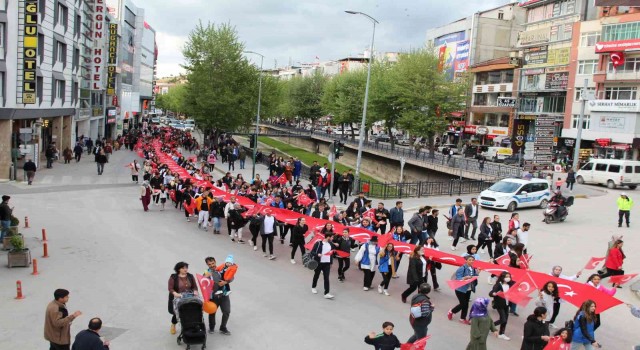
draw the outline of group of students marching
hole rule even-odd
[[[423,247],[440,250],[435,238],[438,228],[438,210],[425,205],[408,222],[409,229],[405,230],[404,214],[400,200],[390,211],[380,202],[375,210],[361,192],[343,212],[329,207],[324,197],[318,198],[314,186],[303,187],[297,178],[294,186],[287,187],[292,181],[264,181],[257,176],[249,181],[227,173],[208,187],[198,186],[170,171],[168,164],[160,164],[151,147],[143,147],[146,160],[141,197],[145,212],[151,201],[163,206],[170,199],[176,209],[184,209],[185,218],[197,217],[198,227],[207,231],[211,226],[214,234],[220,234],[223,218],[231,240],[240,244],[248,242],[256,252],[259,248],[258,235],[263,256],[274,261],[274,239],[283,244],[289,234],[290,262],[295,265],[298,249],[302,258],[316,261],[311,290],[316,295],[319,276],[323,275],[325,299],[334,299],[330,291],[330,271],[335,258],[338,263],[338,281],[344,282],[351,263],[351,253],[356,252],[354,261],[363,272],[363,291],[375,289],[373,281],[377,272],[382,277],[376,288],[380,294],[389,296],[389,284],[395,278],[404,254],[396,251],[393,244],[379,244],[377,236],[372,236],[370,241],[360,244],[350,237],[349,228],[337,233],[330,221],[321,229],[322,239],[309,246],[307,237],[310,231],[303,216],[293,222],[279,222],[269,210],[247,216],[246,209],[237,202],[237,196],[245,196],[257,203],[333,221],[346,226],[365,228],[373,232],[387,233],[387,227],[394,240],[418,245],[408,256],[407,289],[400,295],[403,303],[416,291],[419,292],[411,299],[413,336],[411,342],[425,337],[431,318],[428,294],[432,289],[438,291],[440,287],[436,275],[442,264],[425,255]],[[554,325],[561,303],[556,283],[551,281],[541,288],[536,303],[537,307],[526,321],[521,349],[590,349],[600,346],[595,339],[595,331],[600,325],[599,315],[595,314],[595,301],[586,301],[578,311],[572,321],[562,326]],[[516,305],[501,297],[514,284],[508,271],[488,280],[493,287],[487,298],[479,298],[471,303],[471,293],[475,291],[477,280],[454,290],[459,303],[447,312],[449,320],[459,312],[461,324],[471,325],[471,341],[467,349],[486,349],[486,339],[490,329],[500,339],[511,340],[505,333],[509,315],[518,316]],[[520,222],[519,214],[513,213],[504,234],[499,216],[483,218],[480,222],[476,244],[468,244],[464,256],[466,263],[457,269],[452,279],[459,280],[477,278],[479,271],[472,265],[486,250],[491,261],[507,255],[511,267],[521,268],[527,265],[528,231],[532,225]],[[475,199],[465,207],[459,199],[452,207],[447,218],[448,237],[452,241],[452,250],[457,250],[457,243],[475,239],[480,212]],[[607,272],[590,276],[587,282],[593,287],[610,294],[616,291],[600,284],[601,279],[622,270],[622,241],[618,238],[611,245],[606,263]],[[393,324],[385,323],[382,335],[371,334],[364,340],[382,350],[400,346],[391,340]],[[201,166],[197,160],[173,155],[173,161],[194,175]],[[180,133],[172,134],[162,148],[162,152],[171,153],[180,139]],[[212,193],[212,188],[234,193],[228,202]],[[553,276],[575,280],[581,275],[562,276],[562,268],[556,265],[551,272]],[[498,313],[498,319],[493,321],[488,314],[489,305]],[[251,238],[245,239],[243,230],[248,225]],[[298,199],[303,195],[311,199],[310,204]],[[142,145],[149,145],[153,138],[147,138]],[[556,328],[554,335],[550,335],[550,328]],[[433,285],[427,283],[430,273]]]

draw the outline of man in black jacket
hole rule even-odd
[[[55,145],[55,143],[50,143],[45,151],[45,155],[47,160],[47,164],[46,167],[48,168],[52,168],[52,164],[55,158],[55,156],[57,151]]]
[[[327,211],[326,206],[324,203],[319,203],[316,209],[312,214],[312,217],[316,218],[321,219],[329,220],[330,219]]]
[[[377,225],[380,230],[380,233],[383,234],[387,233],[387,225],[390,215],[389,211],[384,207],[384,203],[380,202],[379,202],[377,207],[375,211],[375,216],[378,223]]]
[[[343,257],[338,255],[336,258],[338,261],[338,280],[344,283],[345,277],[344,273],[348,270],[350,266],[350,251],[353,245],[354,245],[353,240],[349,235],[349,229],[345,227],[343,231],[341,236],[337,235],[333,241],[335,244],[337,250],[345,253],[349,254]]]
[[[9,207],[9,201],[11,197],[7,195],[2,195],[2,201],[0,205],[0,225],[1,223],[0,239],[2,239],[8,232],[11,225],[12,207]]]
[[[37,170],[36,164],[30,159],[29,160],[28,158],[23,167],[23,169],[26,173],[28,182],[28,185],[32,185],[32,182],[34,178],[35,174]]]
[[[79,162],[81,158],[83,151],[83,149],[80,142],[78,142],[74,148],[74,153],[76,162]]]
[[[427,218],[427,223],[426,227],[428,235],[434,238],[436,233],[438,229],[438,218],[439,210],[437,209],[432,209],[431,213]]]
[[[340,203],[344,203],[346,206],[347,202],[347,199],[350,181],[351,181],[349,177],[347,172],[345,170],[341,176],[333,178],[335,179],[335,180],[340,193]]]
[[[389,218],[390,228],[393,229],[398,226],[404,226],[404,221],[403,202],[401,201],[397,201],[395,207],[390,210],[389,213]]]
[[[477,219],[479,215],[479,206],[476,198],[472,198],[470,203],[465,206],[466,225],[464,234],[464,238],[467,239],[475,240],[475,237],[478,225],[477,223]],[[470,226],[473,226],[473,231],[472,229],[471,237],[469,237],[469,230]]]
[[[103,341],[100,337],[99,332],[102,326],[102,322],[100,318],[92,318],[90,321],[87,329],[80,332],[76,335],[75,340],[72,347],[72,350],[109,350],[109,341]]]

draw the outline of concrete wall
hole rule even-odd
[[[383,182],[399,182],[400,178],[400,160],[375,155],[364,151],[361,166],[361,172],[377,179]],[[288,138],[274,138],[274,139],[300,148],[318,154],[318,160],[320,164],[328,163],[327,156],[329,153],[330,142],[304,138],[294,137]],[[429,181],[445,181],[456,177],[449,175],[433,171],[406,163],[404,170],[404,182]],[[344,149],[344,156],[339,158],[338,162],[351,167],[355,169],[357,156],[357,150],[349,148],[348,145]],[[266,148],[269,150],[273,148]]]
[[[10,167],[12,162],[11,157],[11,140],[12,120],[0,120],[0,181],[6,180],[10,179],[9,178]]]

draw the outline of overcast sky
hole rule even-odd
[[[365,17],[345,14],[344,10],[362,11],[377,19],[381,23],[376,27],[376,52],[396,52],[424,46],[427,29],[440,26],[467,16],[477,11],[484,10],[511,2],[506,0],[283,0],[133,0],[137,6],[145,9],[145,19],[157,32],[157,42],[159,47],[158,76],[162,77],[181,72],[180,65],[183,61],[181,49],[189,33],[198,22],[229,23],[236,27],[240,39],[245,45],[247,50],[257,51],[265,56],[264,68],[282,67],[292,63],[313,63],[316,56],[325,61],[363,53],[370,45],[372,25]]]

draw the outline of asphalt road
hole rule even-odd
[[[231,319],[228,327],[233,334],[227,337],[219,333],[209,336],[209,349],[368,349],[362,338],[372,330],[379,331],[383,320],[396,323],[396,333],[403,342],[411,335],[408,305],[400,303],[400,294],[405,287],[407,260],[403,259],[400,270],[401,278],[391,282],[390,297],[362,291],[362,274],[355,267],[348,271],[346,283],[337,283],[336,267],[332,269],[331,290],[336,300],[326,300],[310,292],[312,273],[302,266],[299,257],[296,266],[289,263],[289,246],[276,243],[276,261],[269,261],[246,245],[233,244],[225,234],[217,236],[198,230],[194,221],[186,222],[183,213],[171,208],[163,212],[154,206],[145,214],[139,201],[139,188],[130,182],[128,169],[123,166],[133,159],[133,153],[121,151],[112,156],[103,176],[96,176],[93,161],[85,158],[80,164],[56,164],[52,171],[39,173],[34,186],[28,187],[22,184],[0,184],[0,193],[14,193],[11,201],[19,218],[30,216],[31,228],[22,230],[33,256],[38,259],[40,275],[32,276],[27,268],[6,269],[0,275],[0,349],[42,349],[48,347],[41,335],[45,308],[57,287],[71,290],[69,311],[80,310],[85,314],[73,323],[72,336],[85,327],[91,317],[100,316],[105,324],[105,336],[112,340],[112,349],[179,349],[174,336],[169,334],[170,316],[167,312],[167,280],[175,263],[182,260],[190,263],[192,273],[205,271],[204,257],[212,255],[222,262],[227,254],[234,254],[239,270],[233,286]],[[636,252],[640,242],[637,227],[617,229],[615,200],[620,190],[596,198],[577,200],[566,223],[547,225],[542,223],[540,210],[522,210],[521,218],[532,223],[530,239],[533,270],[548,271],[554,263],[563,265],[568,273],[579,270],[591,256],[603,256],[608,238],[614,233],[625,233],[625,271],[640,272],[640,259]],[[443,283],[453,272],[453,268],[445,266],[439,273],[443,291],[431,293],[436,310],[429,332],[432,336],[427,349],[464,349],[469,339],[469,327],[446,320],[446,311],[456,304],[454,293]],[[619,306],[602,314],[602,326],[595,334],[606,349],[627,349],[640,342],[637,330],[640,320],[633,318],[626,306]],[[519,350],[524,320],[533,309],[531,305],[519,311],[521,316],[510,318],[506,333],[512,341],[489,339],[489,349]],[[42,259],[41,228],[47,228],[50,258]],[[639,303],[628,288],[618,290],[618,297],[623,301]],[[22,280],[26,299],[14,301],[16,280]],[[569,319],[576,311],[575,307],[564,303],[559,320]],[[486,274],[481,274],[477,296],[487,296]],[[39,183],[48,175],[55,176],[49,184]],[[632,221],[639,215],[637,208],[632,213]],[[448,250],[447,239],[442,239],[443,248]],[[379,283],[381,277],[377,274],[373,283]],[[491,215],[491,211],[483,210],[481,215]],[[6,252],[0,252],[0,259],[5,259]],[[634,198],[637,191],[627,191]]]

